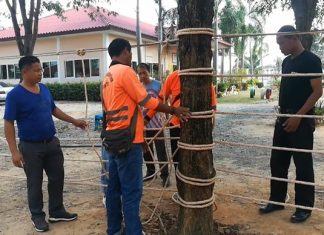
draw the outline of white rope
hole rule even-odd
[[[275,74],[251,74],[243,75],[245,74],[240,75],[232,74],[216,74],[214,70],[214,77],[229,78],[234,78],[253,77],[283,77],[292,78],[311,77],[323,77],[324,75],[323,73],[297,73],[283,74],[279,73]]]
[[[260,199],[252,197],[248,197],[231,194],[227,193],[223,193],[217,192],[216,195],[225,196],[241,199],[252,201],[254,201],[264,203],[270,203],[275,205],[286,206],[292,207],[295,208],[308,210],[324,212],[324,209],[319,208],[315,207],[310,207],[298,205],[291,204],[287,203],[283,203],[274,201]]]
[[[225,38],[232,37],[232,38],[237,37],[249,37],[264,36],[268,36],[287,35],[293,35],[291,34],[298,35],[305,35],[309,34],[310,35],[319,34],[323,34],[324,32],[324,30],[313,30],[315,31],[296,32],[292,33],[286,32],[266,33],[251,33],[231,34],[218,34],[211,38],[214,40],[221,38]],[[175,43],[179,41],[179,40],[177,37],[176,39],[166,40],[158,42],[154,42],[148,43],[139,44],[131,45],[131,47],[143,47],[161,44]],[[106,51],[106,48],[102,48],[105,49]]]
[[[295,32],[285,32],[267,33],[247,33],[229,34],[220,34],[214,36],[216,37],[248,37],[265,36],[269,36],[286,35],[306,35],[323,34],[324,32],[324,30],[313,30],[313,31]]]
[[[193,68],[189,69],[184,69],[179,71],[179,76],[213,76],[213,68]]]
[[[324,187],[324,184],[320,184],[309,182],[296,180],[292,180],[284,178],[275,177],[265,176],[254,174],[242,172],[240,172],[232,170],[227,170],[223,168],[216,168],[216,171],[228,173],[242,176],[246,176],[256,178],[271,180],[284,182],[298,184],[313,186],[320,187]]]
[[[211,35],[212,29],[210,29],[210,33],[207,33],[207,31],[202,31],[202,33],[201,33],[197,31],[197,34],[207,34],[213,36],[211,39],[233,37],[231,38],[238,37],[247,37],[266,36],[287,35],[304,35],[308,34],[312,35],[317,34],[323,34],[324,30],[318,30],[305,32],[283,33],[256,33],[234,34],[219,34],[215,35],[215,34]],[[65,51],[60,51],[41,53],[34,54],[34,55],[39,57],[46,56],[69,55],[73,55],[75,54],[75,50],[67,50]],[[163,44],[175,43],[179,41],[178,37],[175,39],[167,40],[155,42],[150,43],[136,44],[131,45],[132,48],[141,47],[145,47],[154,45]],[[88,53],[97,52],[107,51],[107,48],[88,48],[84,50]],[[6,56],[0,57],[0,60],[16,59],[21,57],[17,55],[16,55],[14,56]],[[194,34],[188,31],[187,35]],[[201,31],[201,28],[197,28],[200,29]],[[180,31],[179,29],[178,32]]]
[[[144,131],[149,130],[161,130],[161,128],[168,129],[173,129],[181,127],[179,126],[181,125],[169,126],[166,125],[164,128],[163,126],[160,128],[144,128]],[[154,138],[153,136],[152,138]]]
[[[276,150],[289,151],[297,152],[310,153],[324,154],[324,151],[314,150],[305,149],[289,148],[285,147],[269,146],[254,144],[246,144],[233,142],[223,141],[214,141],[215,144],[219,144],[223,145],[234,146],[249,147],[267,149],[272,149]]]
[[[266,113],[248,112],[229,112],[217,111],[214,113],[222,115],[234,115],[251,116],[257,116],[274,117],[291,117],[308,118],[314,118],[323,119],[324,117],[324,115],[306,115],[292,114],[288,114],[270,113]]]
[[[207,111],[195,112],[191,112],[191,115],[190,119],[206,119],[215,118],[215,111],[213,110],[209,110]]]
[[[196,35],[198,34],[203,35],[207,35],[214,36],[214,30],[210,28],[183,28],[185,29],[181,29],[177,30],[177,34],[176,35],[177,37],[187,35]]]
[[[101,174],[102,175],[86,178],[85,178],[77,180],[66,179],[65,178],[64,183],[78,183],[94,180],[96,180],[101,177],[107,174],[105,173]],[[1,178],[10,178],[22,180],[26,180],[26,177],[17,176],[13,175],[14,176],[10,175],[0,175]],[[48,182],[48,180],[44,180],[43,182]]]
[[[179,170],[179,168],[177,168],[176,173],[176,177],[177,175],[178,179],[185,183],[195,186],[208,186],[213,185],[215,181],[217,178],[216,173],[214,177],[207,179],[195,178],[186,176],[182,174]]]
[[[200,209],[208,207],[214,204],[215,200],[215,198],[214,194],[211,195],[213,196],[208,199],[199,201],[187,201],[182,198],[181,197],[177,192],[173,194],[172,199],[174,202],[180,205],[185,208],[198,209]]]
[[[189,144],[178,141],[178,147],[181,149],[196,151],[202,151],[213,150],[215,146],[215,143],[209,144]]]

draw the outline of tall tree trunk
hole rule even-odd
[[[291,0],[291,3],[293,11],[294,11],[296,28],[299,31],[306,32],[311,30],[313,20],[314,20],[316,12],[316,6],[318,2],[318,0]],[[309,35],[302,35],[301,38],[302,43],[305,49],[310,50],[313,42],[313,36],[308,34]]]
[[[187,35],[179,37],[179,56],[181,69],[211,67],[211,60],[212,56],[211,45],[211,36],[203,35]],[[189,107],[192,112],[211,110],[211,92],[212,76],[208,77],[204,76],[181,76],[181,106]],[[212,28],[213,12],[214,0],[178,0],[179,24],[179,29],[188,28]],[[200,209],[191,209],[180,206],[178,223],[179,227],[178,235],[208,235],[215,234],[213,230],[213,210],[212,206]],[[215,170],[213,166],[213,156],[211,150],[205,151],[198,151],[180,150],[179,163],[179,171],[184,175],[189,177],[207,179],[212,178],[215,174]],[[212,119],[192,119],[188,122],[182,124],[181,129],[180,141],[185,143],[194,144],[209,144],[213,142],[212,131]],[[199,201],[209,199],[213,193],[213,185],[201,187],[189,185],[184,183],[178,179],[177,184],[178,190],[180,197],[189,202]]]
[[[26,0],[19,0],[20,14],[22,18],[22,23],[24,30],[24,36],[22,36],[20,31],[21,29],[16,16],[17,14],[17,0],[11,0],[13,1],[6,0],[6,3],[10,12],[11,17],[16,37],[16,41],[20,55],[32,55],[34,51],[35,44],[37,39],[38,31],[39,13],[40,15],[41,0],[36,0],[36,7],[34,0],[30,0],[29,9],[29,14],[27,14],[26,4]]]

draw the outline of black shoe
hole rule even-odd
[[[78,215],[75,213],[69,213],[65,211],[61,212],[59,212],[55,214],[51,215],[50,214],[49,221],[49,222],[54,223],[54,222],[65,221],[72,221],[77,219]]]
[[[267,214],[275,211],[284,209],[284,206],[271,204],[272,203],[269,203],[264,206],[259,208],[259,212],[262,214]]]
[[[168,175],[164,176],[161,176],[161,185],[164,187],[169,187],[170,185],[170,180]]]
[[[40,217],[32,219],[32,223],[34,227],[37,232],[44,232],[49,230],[49,226],[44,217]]]
[[[155,175],[155,172],[147,172],[145,176],[143,178],[143,182],[145,182],[152,179]]]
[[[311,216],[311,212],[310,211],[300,210],[296,210],[296,212],[291,216],[290,221],[293,223],[300,223],[305,221]]]

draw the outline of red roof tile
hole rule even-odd
[[[114,15],[108,15],[102,11],[98,12],[95,7],[90,7],[87,9],[81,9],[78,11],[74,9],[69,10],[65,11],[64,15],[67,20],[63,20],[54,15],[49,16],[40,18],[39,25],[38,36],[45,36],[63,34],[67,34],[86,31],[93,31],[105,29],[113,29],[125,31],[130,32],[135,34],[136,30],[136,19],[120,15],[112,16]],[[156,38],[155,26],[147,23],[141,22],[141,31],[143,35],[150,37]],[[15,38],[15,36],[13,28],[9,28],[0,31],[0,40],[9,40]],[[91,12],[95,13],[97,16],[95,20],[91,20],[88,14]],[[22,35],[24,35],[24,32],[22,28]]]

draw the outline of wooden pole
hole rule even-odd
[[[211,67],[212,50],[211,49],[211,36],[205,35],[188,35],[184,36],[179,36],[179,49],[180,68],[182,69]],[[181,106],[189,107],[192,112],[204,111],[211,110],[211,92],[212,76],[181,76]],[[179,29],[188,28],[212,28],[214,0],[178,0],[179,24]],[[200,209],[193,209],[180,206],[178,225],[178,234],[183,235],[207,235],[215,234],[213,226],[213,210],[212,206]],[[179,171],[184,175],[190,177],[206,179],[212,178],[215,174],[215,170],[213,166],[213,156],[211,150],[205,151],[191,151],[181,149],[179,159]],[[209,144],[213,142],[212,131],[212,119],[192,119],[188,122],[182,124],[181,129],[180,141],[184,143],[193,144]],[[181,198],[189,202],[205,200],[211,198],[213,191],[213,185],[209,186],[193,186],[182,182],[181,180],[177,179],[178,192]]]

